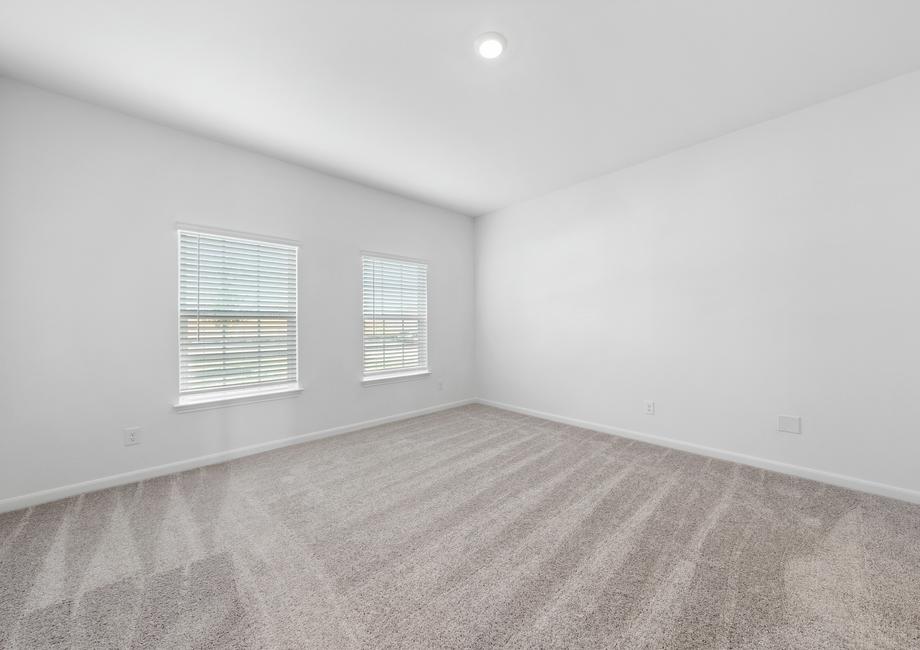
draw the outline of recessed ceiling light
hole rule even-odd
[[[506,39],[501,34],[494,32],[491,32],[480,35],[476,40],[476,50],[481,57],[487,59],[494,59],[500,56],[503,52],[506,46]]]

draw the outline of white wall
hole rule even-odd
[[[0,495],[1,499],[473,397],[473,224],[469,218],[5,80],[0,81]],[[190,413],[175,413],[172,407],[177,398],[177,261],[174,223],[180,221],[300,240],[301,370],[304,393],[300,397]],[[370,387],[361,386],[360,250],[365,249],[429,260],[430,264],[430,378]],[[127,448],[121,444],[123,427],[143,426],[143,444]]]
[[[920,72],[477,219],[477,353],[480,396],[488,400],[879,483],[920,491]],[[776,432],[777,414],[801,415],[805,420],[802,437]],[[642,400],[656,400],[657,415],[644,415]]]

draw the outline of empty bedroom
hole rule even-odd
[[[920,650],[920,4],[914,0],[134,0],[0,0],[0,649],[192,649],[573,648],[669,650]]]

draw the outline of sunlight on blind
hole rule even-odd
[[[427,263],[364,255],[363,260],[363,289],[364,377],[426,371],[428,367],[427,296]]]
[[[287,245],[179,230],[179,278],[180,397],[280,386],[297,383],[297,247]]]

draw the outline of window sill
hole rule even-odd
[[[406,381],[427,377],[431,374],[429,370],[423,370],[401,373],[387,374],[366,376],[362,378],[362,385],[369,386]]]
[[[184,412],[218,408],[239,404],[287,398],[296,396],[303,392],[303,388],[298,385],[287,385],[269,390],[259,390],[237,391],[192,397],[180,398],[179,402],[174,405],[174,409],[178,412]]]

